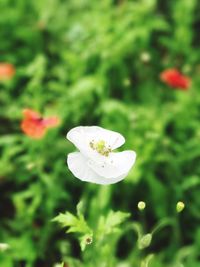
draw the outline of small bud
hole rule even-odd
[[[91,244],[93,240],[91,239],[93,238],[88,236],[85,241],[87,245],[90,245]]]
[[[138,209],[140,210],[144,210],[146,206],[146,203],[142,201],[138,202]]]
[[[35,166],[36,164],[32,162],[31,162],[27,164],[26,167],[27,170],[32,170]]]
[[[141,53],[140,58],[142,62],[147,63],[151,60],[151,55],[147,52],[145,51]]]
[[[127,79],[124,79],[123,84],[126,88],[127,87],[131,85],[131,82],[129,78],[125,78]]]
[[[147,247],[151,244],[152,238],[152,234],[149,233],[143,236],[142,237],[142,238],[138,240],[138,247],[139,249],[143,249]]]
[[[179,201],[176,206],[176,209],[178,213],[182,212],[185,207],[185,204],[183,202]]]

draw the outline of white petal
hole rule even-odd
[[[99,175],[92,170],[88,165],[88,160],[84,155],[79,152],[76,152],[68,154],[67,162],[70,170],[73,174],[74,176],[83,181],[92,182],[92,183],[108,185],[108,184],[112,184],[118,182],[124,178],[127,174],[127,173],[117,177],[113,178],[106,178]]]
[[[112,147],[111,148],[111,149],[115,149],[121,146],[125,141],[124,137],[120,134],[116,132],[109,130],[96,126],[80,126],[72,129],[68,132],[67,136],[68,140],[72,142],[81,152],[88,155],[91,151],[89,144],[93,139],[95,142],[100,140],[104,140],[108,146]]]
[[[84,132],[84,127],[80,126],[81,127],[76,127],[70,130],[67,134],[67,139],[75,145],[84,155],[88,155],[90,151],[89,141],[88,136],[87,137],[85,130]]]
[[[91,159],[88,162],[89,167],[95,172],[101,176],[107,178],[113,178],[121,176],[128,173],[135,162],[136,157],[136,153],[133,151],[122,151],[124,152],[111,153],[107,158],[106,156],[104,162],[98,162]]]

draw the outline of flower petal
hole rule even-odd
[[[189,88],[191,84],[191,79],[188,77],[184,75],[178,70],[174,68],[170,68],[172,69],[167,69],[163,71],[160,75],[160,77],[161,81],[162,81],[173,88],[178,89],[185,90],[189,89]]]
[[[124,137],[120,134],[119,133],[96,126],[81,126],[73,128],[69,131],[67,135],[67,139],[73,143],[83,154],[87,156],[91,156],[92,152],[91,148],[89,144],[91,141],[98,142],[99,140],[103,140],[106,142],[107,146],[110,146],[112,150],[117,148],[121,146],[125,141]]]
[[[4,80],[8,80],[12,78],[14,76],[15,72],[15,68],[12,64],[4,62],[0,62],[0,81]]]
[[[55,127],[59,125],[60,121],[58,117],[54,116],[55,117],[51,117],[45,118],[43,119],[43,123],[46,127],[51,128]]]
[[[74,152],[69,154],[68,155],[67,161],[70,171],[72,172],[74,176],[83,181],[91,182],[93,183],[105,185],[112,184],[118,182],[124,178],[127,174],[127,173],[117,177],[113,178],[105,178],[101,176],[95,172],[90,168],[88,164],[88,160],[84,155],[79,152]]]
[[[122,151],[124,152],[111,153],[107,158],[106,156],[104,162],[98,162],[91,159],[88,162],[89,167],[98,174],[103,177],[108,178],[114,178],[128,173],[135,162],[136,157],[136,153],[133,151]]]
[[[36,120],[41,118],[41,115],[37,112],[33,110],[26,108],[28,109],[24,109],[23,112],[23,114],[26,120],[27,119],[35,119]]]
[[[22,130],[27,136],[38,139],[42,138],[45,135],[46,131],[46,127],[40,122],[36,120],[30,119],[24,119],[21,124],[21,128]]]

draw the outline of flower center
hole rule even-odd
[[[104,140],[100,140],[96,142],[95,143],[93,139],[89,144],[92,149],[96,151],[100,154],[104,156],[108,157],[110,152],[112,151],[110,146],[106,146],[106,142]]]

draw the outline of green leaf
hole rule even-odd
[[[100,235],[102,234],[107,235],[111,233],[118,232],[119,230],[118,226],[126,220],[130,215],[129,213],[119,212],[121,211],[113,212],[115,211],[110,211],[107,216],[108,217],[101,217],[99,223],[98,231]]]
[[[87,224],[82,214],[80,217],[77,217],[75,216],[69,212],[64,213],[66,214],[61,213],[56,217],[52,220],[59,223],[63,227],[68,227],[68,228],[67,232],[70,233],[70,232],[85,233],[90,232],[90,229]]]
[[[83,202],[79,202],[79,203],[77,206],[77,216],[74,215],[69,212],[63,213],[65,214],[61,213],[51,221],[57,222],[62,225],[60,226],[63,227],[67,227],[67,233],[75,233],[79,234],[79,238],[81,249],[84,250],[86,246],[86,245],[90,243],[90,240],[92,240],[93,232],[88,225],[85,219],[83,213],[82,215]]]

